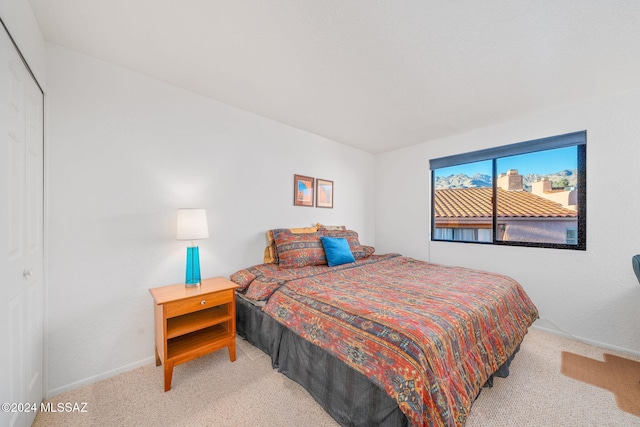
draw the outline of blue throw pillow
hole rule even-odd
[[[355,260],[350,248],[348,241],[344,238],[323,237],[321,239],[325,252],[325,254],[329,267],[355,262]]]

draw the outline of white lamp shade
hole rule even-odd
[[[177,240],[192,240],[205,239],[209,237],[208,227],[206,213],[206,209],[178,209],[177,220]]]

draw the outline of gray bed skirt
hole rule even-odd
[[[309,342],[283,326],[240,295],[236,300],[237,334],[259,349],[270,355],[273,367],[305,388],[322,407],[342,426],[366,426],[401,427],[409,425],[407,418],[398,407],[397,402],[366,377],[316,345]],[[508,376],[510,363],[517,350],[494,375],[501,377]],[[485,385],[492,386],[493,375]]]

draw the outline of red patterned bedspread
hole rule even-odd
[[[280,281],[263,310],[304,338],[318,345],[368,377],[395,399],[412,424],[420,426],[461,426],[466,422],[473,400],[485,382],[516,350],[530,326],[538,316],[537,310],[518,282],[506,276],[470,269],[432,264],[396,255],[373,257],[367,262],[335,270],[321,269],[315,274],[296,279],[292,277]]]
[[[330,267],[327,265],[313,265],[300,268],[284,268],[272,263],[259,264],[237,272],[230,276],[232,281],[239,285],[238,290],[244,293],[247,298],[256,301],[265,301],[278,289],[286,282],[306,277],[322,274],[333,271],[338,271],[368,264],[375,263],[383,259],[399,256],[398,254],[388,254],[378,255],[376,254],[357,260],[353,263]]]

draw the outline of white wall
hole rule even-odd
[[[177,207],[206,207],[211,238],[199,242],[203,277],[226,275],[262,261],[266,229],[310,225],[316,222],[345,225],[359,232],[363,244],[374,244],[373,200],[374,156],[346,146],[225,105],[55,45],[46,44],[50,111],[48,135],[49,153],[48,187],[49,319],[48,396],[153,361],[153,303],[147,288],[184,282],[186,243],[174,240]],[[293,206],[293,175],[297,173],[335,181],[334,210]]]
[[[507,274],[520,281],[541,312],[536,326],[567,334],[584,341],[640,355],[640,287],[632,271],[631,256],[640,252],[640,198],[637,188],[640,177],[640,89],[595,101],[563,107],[471,132],[429,142],[376,156],[376,250],[383,252],[393,251],[433,262],[470,267]],[[429,159],[587,129],[587,251],[580,251],[494,246],[429,241],[430,207]]]

